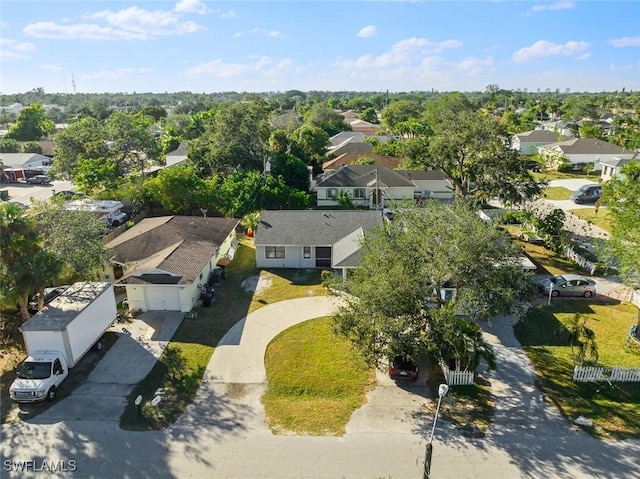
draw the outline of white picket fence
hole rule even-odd
[[[596,264],[588,260],[581,255],[576,252],[571,248],[565,247],[563,250],[563,254],[568,258],[574,261],[582,267],[586,271],[593,275],[596,268]]]
[[[452,386],[457,385],[469,385],[474,383],[474,371],[458,371],[449,369],[444,363],[445,362],[440,362],[440,366],[444,375],[446,381],[448,385]]]
[[[640,308],[640,290],[633,290],[631,291],[630,302],[631,302]]]
[[[575,366],[574,369],[573,380],[577,382],[597,382],[601,381],[612,382],[640,382],[640,368],[624,368],[618,367],[614,368],[596,367],[583,367]]]

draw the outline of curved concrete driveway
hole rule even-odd
[[[232,327],[219,343],[211,359],[204,377],[204,381],[212,383],[218,382],[225,383],[256,384],[267,382],[264,360],[267,345],[277,334],[294,325],[310,319],[332,315],[339,305],[339,299],[335,297],[319,296],[314,296],[283,301],[268,305],[252,313]]]

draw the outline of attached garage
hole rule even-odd
[[[146,309],[150,311],[163,311],[161,310],[177,311],[181,311],[180,298],[180,290],[174,285],[169,285],[165,286],[159,285],[152,285],[154,286],[144,288],[144,293],[146,305]]]

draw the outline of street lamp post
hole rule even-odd
[[[438,392],[438,401],[433,424],[430,436],[429,441],[426,446],[426,452],[424,466],[423,479],[430,479],[430,471],[432,454],[433,448],[432,443],[434,435],[438,417],[440,407],[442,398],[448,393],[449,387],[447,384],[440,384]]]

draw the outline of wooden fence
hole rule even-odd
[[[598,367],[583,367],[575,366],[574,369],[573,380],[577,382],[597,382],[601,381],[612,382],[640,382],[640,368],[624,368],[618,367],[614,368]]]

